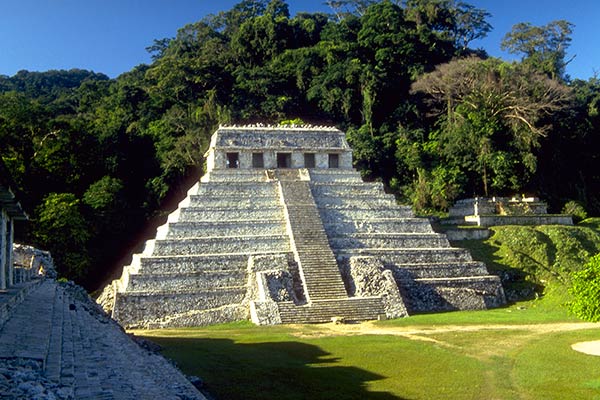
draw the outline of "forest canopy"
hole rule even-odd
[[[331,13],[301,13],[291,16],[284,0],[244,0],[228,10],[182,27],[173,38],[158,38],[149,49],[153,63],[139,66],[113,80],[100,73],[81,70],[37,72],[21,71],[12,77],[0,76],[0,155],[14,177],[23,204],[33,220],[19,238],[53,252],[60,274],[93,289],[109,276],[114,264],[130,247],[146,222],[162,212],[161,204],[190,178],[202,173],[203,156],[210,136],[220,123],[271,123],[297,119],[310,123],[335,125],[345,132],[354,150],[355,164],[366,179],[380,180],[403,202],[412,204],[418,212],[442,211],[460,196],[528,193],[543,197],[556,212],[568,201],[578,201],[592,216],[600,213],[598,164],[600,83],[596,77],[586,81],[570,79],[565,73],[567,49],[574,26],[566,21],[554,21],[540,28],[524,22],[505,35],[503,47],[523,57],[516,63],[490,57],[483,50],[470,48],[471,41],[490,33],[489,13],[465,2],[452,0],[360,1],[330,1]]]

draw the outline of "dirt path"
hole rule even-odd
[[[511,325],[503,324],[459,325],[437,325],[415,326],[379,326],[372,322],[364,322],[356,324],[327,324],[319,325],[320,329],[309,332],[303,332],[308,336],[314,336],[313,334],[325,336],[332,335],[395,335],[400,336],[423,335],[456,332],[473,332],[489,330],[518,330],[525,331],[536,334],[563,332],[592,329],[600,329],[600,324],[580,322],[568,323],[530,324],[515,324]]]
[[[449,348],[460,347],[450,343],[438,340],[434,336],[440,334],[456,332],[505,331],[520,331],[525,333],[519,339],[524,340],[529,337],[552,333],[569,332],[581,330],[598,329],[600,334],[600,324],[580,322],[566,323],[531,324],[506,324],[450,325],[401,326],[380,326],[371,321],[355,324],[327,324],[319,325],[319,329],[308,331],[298,328],[297,337],[317,337],[343,335],[387,335],[400,336],[412,340],[432,343]],[[600,340],[596,341],[575,343],[571,346],[573,350],[592,355],[600,356]],[[498,349],[494,350],[495,345],[484,351],[482,355],[493,355],[498,353]]]
[[[459,346],[436,339],[434,335],[449,333],[491,331],[519,331],[523,332],[519,339],[524,340],[528,337],[537,336],[552,333],[569,332],[581,330],[598,329],[600,334],[600,324],[580,322],[566,323],[528,324],[506,324],[450,325],[402,326],[380,326],[371,321],[355,324],[328,324],[318,325],[319,328],[308,331],[304,328],[298,327],[297,337],[318,337],[342,335],[386,335],[401,336],[408,339],[432,343],[451,348]],[[571,347],[577,351],[600,356],[600,340],[591,342],[575,343]],[[495,354],[494,345],[484,353]]]

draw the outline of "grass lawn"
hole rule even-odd
[[[590,256],[600,251],[600,219],[588,219],[576,227],[551,226],[533,227],[496,227],[492,237],[485,241],[462,241],[460,245],[469,248],[475,259],[484,261],[491,271],[510,278],[504,290],[514,299],[538,298],[495,310],[418,315],[408,318],[355,325],[305,325],[258,327],[246,322],[199,328],[154,330],[134,332],[164,346],[164,354],[175,361],[186,374],[199,376],[204,380],[206,391],[218,400],[253,399],[335,399],[415,400],[454,399],[490,400],[495,399],[536,400],[569,399],[600,399],[600,357],[579,353],[571,349],[571,345],[580,341],[600,340],[600,324],[584,324],[566,311],[570,273],[581,268]]]
[[[553,306],[550,298],[547,303],[539,301],[526,302],[507,308],[485,311],[422,315],[403,319],[354,326],[308,325],[257,327],[245,322],[210,327],[155,330],[134,332],[163,346],[165,355],[174,360],[186,374],[201,376],[207,391],[218,400],[231,399],[378,399],[382,400],[403,399],[600,399],[600,358],[572,351],[570,345],[579,341],[600,340],[600,327],[584,325]]]

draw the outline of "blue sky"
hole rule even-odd
[[[154,39],[174,36],[180,27],[200,19],[207,14],[230,9],[239,0],[102,0],[0,0],[0,74],[12,76],[19,70],[42,71],[53,69],[82,68],[104,73],[111,77],[115,77],[139,64],[151,62],[145,48],[153,43]],[[556,19],[565,19],[575,24],[572,43],[567,55],[576,57],[566,69],[573,78],[587,79],[600,71],[600,52],[597,42],[599,38],[600,0],[466,0],[472,4],[493,14],[489,21],[494,28],[485,40],[474,43],[472,47],[483,47],[490,55],[511,59],[510,55],[502,53],[499,48],[502,37],[518,22],[530,22],[535,25],[542,25]],[[288,0],[292,14],[300,11],[328,11],[322,0]]]

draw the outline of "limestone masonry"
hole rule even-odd
[[[124,267],[122,276],[106,288],[99,300],[124,327],[155,327],[203,325],[248,319],[259,324],[328,322],[335,318],[358,320],[401,317],[412,313],[464,309],[481,309],[498,306],[506,302],[499,277],[489,275],[484,264],[473,261],[467,250],[451,247],[443,234],[434,233],[427,219],[415,218],[409,207],[397,205],[393,196],[385,193],[381,183],[365,183],[352,167],[352,152],[342,131],[326,127],[295,127],[233,126],[219,128],[213,136],[207,155],[207,172],[157,231],[155,239],[147,241],[143,253],[134,255],[131,265]]]
[[[544,225],[548,224],[565,225],[573,225],[572,216],[564,214],[547,214],[547,204],[536,197],[511,198],[505,197],[494,197],[490,198],[480,197],[473,198],[458,200],[449,210],[449,217],[445,223],[450,224],[461,224],[476,225],[484,227],[503,225]]]

